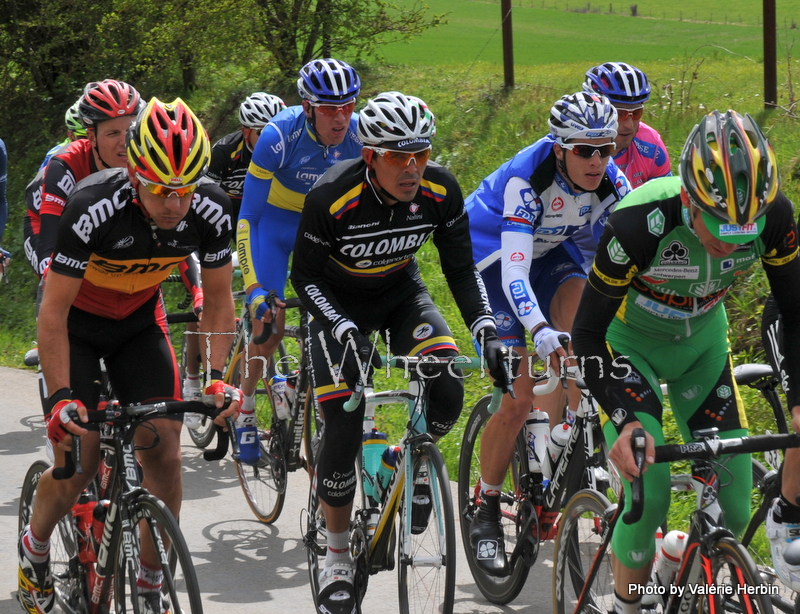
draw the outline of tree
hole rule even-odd
[[[264,28],[262,42],[274,58],[281,73],[288,78],[295,76],[299,68],[312,59],[346,53],[349,57],[373,54],[378,45],[399,40],[406,40],[442,23],[444,15],[426,16],[428,6],[417,0],[405,7],[381,0],[254,0],[261,9]]]

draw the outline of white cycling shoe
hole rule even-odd
[[[779,523],[774,520],[774,513],[780,501],[776,498],[770,509],[765,523],[766,527],[766,533],[770,543],[773,566],[779,578],[784,585],[796,592],[800,592],[800,565],[792,565],[785,560],[784,553],[800,536],[800,523]],[[792,551],[797,549],[797,544],[793,545]]]

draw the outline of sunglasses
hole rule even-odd
[[[404,168],[408,166],[413,159],[415,165],[420,166],[424,164],[429,160],[431,152],[431,147],[415,152],[406,152],[374,147],[366,147],[377,153],[388,163],[393,166]]]
[[[347,116],[352,113],[357,102],[353,100],[341,105],[321,104],[308,102],[310,106],[318,110],[322,114],[328,116],[335,116],[340,112]]]
[[[183,186],[174,188],[147,181],[137,175],[140,182],[149,193],[161,198],[168,198],[174,196],[181,198],[193,194],[197,187],[197,184],[187,186]]]
[[[582,143],[564,144],[561,145],[562,149],[571,150],[573,154],[582,158],[591,159],[597,152],[602,159],[613,155],[616,148],[615,143],[611,143],[602,145],[594,145]]]
[[[643,107],[642,106],[632,109],[626,109],[616,108],[618,115],[618,121],[624,121],[630,116],[636,121],[640,120],[643,114]]]

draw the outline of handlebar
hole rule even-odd
[[[85,424],[115,422],[132,423],[156,417],[161,417],[189,412],[201,413],[213,419],[233,402],[231,396],[227,394],[222,408],[207,405],[201,401],[165,401],[149,404],[122,406],[115,402],[108,405],[106,409],[87,411],[87,423],[81,421],[76,410],[69,411],[70,419],[80,425]],[[56,480],[70,479],[75,473],[81,474],[83,470],[81,464],[81,437],[73,434],[72,452],[66,455],[64,467],[54,467],[53,476]],[[224,434],[222,427],[216,426],[217,440],[216,449],[204,451],[204,457],[207,461],[223,459],[228,449],[230,436]],[[229,433],[233,424],[232,419],[227,418]]]
[[[463,356],[449,357],[423,356],[407,356],[403,357],[392,357],[388,362],[388,366],[394,368],[402,368],[407,371],[412,367],[421,377],[425,374],[420,370],[420,366],[431,367],[441,370],[454,368],[480,369],[484,367],[483,360],[479,358]],[[350,412],[354,411],[360,403],[364,393],[363,385],[359,382],[349,398],[344,404],[345,411]],[[499,408],[503,393],[501,388],[494,386],[492,397],[489,408],[489,413],[495,413]],[[382,356],[381,361],[382,366],[387,366],[387,359]]]
[[[260,345],[266,342],[273,334],[277,334],[277,326],[276,317],[278,309],[285,309],[302,307],[302,303],[299,298],[294,298],[284,299],[285,306],[281,307],[276,305],[277,295],[271,290],[267,297],[267,301],[270,306],[269,310],[272,315],[271,322],[264,324],[262,333],[254,337],[252,341],[256,345]]]
[[[699,441],[683,444],[668,444],[655,447],[655,463],[659,463],[686,460],[710,460],[717,459],[724,455],[760,452],[766,452],[772,450],[800,447],[800,434],[796,433],[784,434],[768,434],[726,439],[719,439],[715,433],[705,433]],[[641,516],[644,505],[644,495],[641,468],[638,476],[632,481],[632,505],[630,511],[623,516],[623,521],[629,524],[637,521]],[[632,436],[632,445],[636,446],[637,435],[641,430],[641,436],[645,437],[642,429],[634,429]],[[637,501],[634,490],[638,482],[642,494]],[[695,432],[696,437],[700,434]]]

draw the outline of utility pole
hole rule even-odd
[[[504,70],[505,88],[513,88],[515,83],[514,78],[513,44],[512,37],[512,11],[511,0],[501,0],[502,24],[503,52]],[[766,2],[770,0],[763,0]]]
[[[776,15],[776,7],[775,0],[763,0],[763,34],[764,56],[764,104],[766,109],[774,108],[777,103],[777,66],[776,43],[777,30]]]

